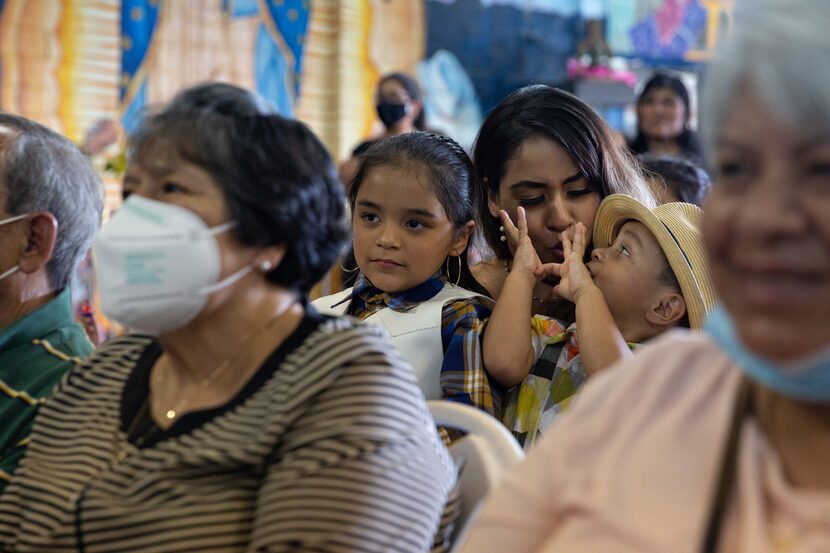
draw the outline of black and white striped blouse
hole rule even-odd
[[[240,397],[221,410],[184,415],[164,435],[139,447],[126,438],[124,410],[149,377],[149,368],[160,352],[157,343],[146,337],[128,336],[111,341],[70,374],[38,414],[26,457],[0,500],[0,546],[4,552],[126,552],[429,551],[456,475],[452,463],[436,432],[410,368],[393,352],[381,330],[346,319],[328,319],[309,313],[295,333],[266,362]]]

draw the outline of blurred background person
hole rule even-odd
[[[702,206],[707,193],[711,187],[711,179],[707,171],[699,165],[688,160],[674,156],[646,154],[640,157],[647,181],[659,203],[676,202],[680,201]]]
[[[656,72],[646,82],[636,102],[637,124],[637,133],[628,146],[634,154],[661,154],[687,158],[696,163],[702,163],[702,157],[696,134],[690,129],[691,105],[688,90],[679,77],[663,72]]]
[[[353,149],[351,158],[342,163],[339,170],[341,180],[347,188],[356,174],[358,166],[357,156],[364,152],[375,142],[384,137],[393,136],[418,130],[422,131],[426,130],[425,119],[421,89],[415,78],[404,73],[396,72],[384,75],[378,83],[376,90],[375,106],[378,118],[382,124],[384,131],[380,136],[373,137],[362,142]]]

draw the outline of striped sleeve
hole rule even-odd
[[[355,551],[429,551],[444,506],[454,482],[454,470],[445,449],[440,443],[411,371],[394,353],[379,330],[363,325],[342,332],[336,344],[327,350],[326,357],[342,360],[343,366],[313,400],[314,409],[299,417],[281,450],[285,452],[280,462],[271,466],[259,495],[250,552],[294,551],[350,552]]]
[[[444,535],[439,529],[443,511],[456,479],[451,459],[440,441],[410,367],[392,350],[383,330],[343,317],[320,323],[275,366],[265,382],[240,403],[178,435],[173,433],[155,444],[142,448],[128,442],[121,428],[121,405],[125,384],[152,341],[146,338],[126,337],[111,341],[70,374],[59,392],[44,405],[33,428],[31,444],[18,472],[0,499],[0,551],[96,552],[101,553],[202,553],[283,552],[430,551],[434,538]]]

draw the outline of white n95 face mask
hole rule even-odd
[[[130,330],[156,336],[182,327],[195,318],[204,308],[210,294],[233,284],[253,270],[253,266],[247,266],[219,282],[221,267],[220,250],[213,236],[231,229],[236,223],[230,222],[209,228],[199,216],[185,208],[132,194],[98,235],[93,246],[94,263],[103,313]]]

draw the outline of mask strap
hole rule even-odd
[[[189,236],[190,240],[197,241],[223,233],[236,226],[236,222],[232,221],[229,221],[210,228],[206,229],[199,229],[190,231]]]
[[[254,269],[253,265],[249,265],[244,267],[235,273],[214,284],[203,287],[196,291],[196,295],[208,295],[232,285],[253,271]]]
[[[19,215],[8,218],[4,220],[0,221],[0,226],[14,222],[22,219],[30,215],[30,213],[26,213],[26,214]]]
[[[19,270],[19,265],[15,265],[6,271],[0,274],[0,281],[13,274]]]
[[[217,235],[227,231],[236,226],[236,221],[229,221],[211,228],[207,232],[207,236],[213,236]]]
[[[11,223],[16,221],[21,220],[28,216],[30,213],[19,215],[8,218],[4,220],[0,221],[0,226]],[[19,265],[16,265],[2,273],[0,273],[0,281],[10,276],[19,270]]]

